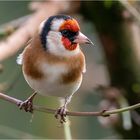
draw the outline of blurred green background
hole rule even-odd
[[[121,29],[125,26],[125,31],[130,27],[121,24],[128,21],[122,20],[121,15],[122,5],[120,6],[117,2],[109,1],[104,1],[99,2],[95,1],[91,2],[86,1],[81,3],[79,12],[72,15],[79,20],[82,32],[90,38],[94,43],[96,47],[82,46],[82,49],[85,54],[86,58],[87,66],[87,71],[84,77],[82,85],[80,89],[74,96],[69,106],[69,110],[76,111],[96,111],[100,109],[99,105],[103,98],[102,94],[99,94],[99,90],[95,90],[98,85],[107,86],[120,87],[124,89],[129,96],[124,95],[127,101],[128,97],[128,105],[132,103],[130,94],[134,92],[133,96],[135,93],[132,88],[127,88],[134,86],[139,88],[139,80],[133,80],[132,73],[139,76],[139,73],[135,73],[137,71],[131,71],[132,67],[130,59],[131,55],[131,47],[124,43],[127,40],[123,40],[128,34]],[[64,133],[64,127],[60,126],[59,122],[55,119],[53,115],[44,113],[37,112],[35,111],[33,115],[20,110],[14,105],[4,101],[0,100],[0,139],[9,138],[45,138],[52,139],[65,138]],[[77,139],[100,139],[119,138],[121,137],[126,138],[127,132],[132,132],[133,130],[133,135],[127,138],[133,138],[135,135],[135,130],[137,126],[134,121],[134,127],[128,130],[124,130],[123,126],[121,125],[122,121],[118,121],[119,126],[112,125],[110,128],[108,124],[104,125],[99,120],[97,117],[70,117],[70,126],[71,130],[72,138]],[[19,99],[24,100],[31,95],[32,91],[24,79],[22,73],[21,68],[22,67],[16,64],[17,55],[23,51],[21,49],[15,56],[11,57],[3,62],[0,63],[3,65],[3,72],[0,73],[0,87],[2,92]],[[17,18],[31,13],[28,8],[29,1],[0,1],[0,24],[5,23]],[[58,98],[48,97],[45,98],[37,95],[34,101],[34,104],[46,106],[52,108],[59,108]],[[126,48],[128,47],[127,51],[122,47],[122,43]],[[137,138],[140,136],[138,132],[135,138]],[[121,37],[125,36],[122,40],[117,37]],[[116,50],[116,46],[118,47],[120,51]],[[113,43],[108,42],[112,39]],[[109,46],[106,49],[106,43]],[[117,45],[114,43],[119,42]],[[72,4],[75,5],[74,1]],[[132,56],[135,57],[135,54]],[[116,99],[114,102],[116,103]]]

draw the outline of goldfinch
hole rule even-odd
[[[60,121],[65,123],[66,109],[67,105],[70,101],[73,95],[79,88],[81,84],[82,80],[83,74],[86,70],[85,57],[83,53],[80,48],[79,44],[93,44],[85,35],[80,32],[80,27],[78,23],[75,19],[70,16],[64,15],[56,15],[50,17],[41,23],[38,30],[22,53],[17,60],[18,64],[22,64],[22,68],[24,77],[27,82],[31,88],[36,92],[24,102],[20,104],[20,108],[24,108],[26,111],[30,111],[29,106],[31,107],[33,98],[35,95],[37,93],[44,96],[54,96],[64,98],[65,102],[63,106],[59,108],[55,115],[56,117],[60,116]]]

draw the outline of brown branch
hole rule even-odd
[[[59,2],[59,3],[55,1],[50,1],[52,2],[43,2],[42,6],[39,5],[38,9],[26,20],[28,21],[23,22],[23,24],[12,34],[4,41],[0,42],[0,61],[1,61],[15,54],[20,48],[24,47],[24,46],[28,40],[32,37],[37,30],[40,23],[42,21],[48,17],[52,15],[54,15],[64,11],[68,9],[66,9],[66,3],[67,5],[70,3],[63,2]]]
[[[72,112],[68,111],[65,113],[69,116],[104,116],[104,117],[108,116],[112,114],[116,114],[121,113],[127,111],[133,110],[137,108],[140,108],[140,103],[130,106],[118,109],[107,111],[105,110],[97,112]],[[22,101],[23,103],[23,101],[12,97],[4,94],[2,93],[0,93],[0,99],[2,99],[6,101],[10,102],[18,106]],[[56,109],[52,109],[40,106],[34,105],[33,104],[33,108],[36,112],[37,111],[48,113],[54,114],[57,110]]]
[[[24,22],[28,20],[31,16],[32,15],[28,15],[21,17],[17,19],[15,19],[7,23],[5,23],[1,25],[0,26],[0,40],[4,39],[9,36],[13,33],[22,25],[23,25]]]
[[[71,112],[67,111],[67,115],[72,116],[101,116],[102,114],[101,113],[103,112]],[[0,93],[0,99],[2,99],[9,102],[14,104],[18,106],[22,101],[23,103],[23,101],[10,96],[6,95],[2,93]],[[37,111],[48,113],[54,114],[57,110],[56,109],[52,109],[40,106],[34,105],[33,104],[33,109]]]

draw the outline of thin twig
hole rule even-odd
[[[91,112],[79,112],[75,111],[77,112],[68,111],[65,113],[69,116],[104,116],[104,117],[108,116],[112,114],[116,114],[121,113],[127,111],[133,110],[137,108],[140,108],[140,103],[137,103],[137,104],[130,106],[118,109],[108,111],[104,110],[105,111]],[[2,93],[0,93],[0,99],[2,99],[6,101],[10,102],[18,106],[22,101],[23,103],[23,101],[10,96],[6,95]],[[33,105],[33,109],[36,111],[38,111],[48,113],[54,114],[56,111],[56,109],[52,109],[36,105]]]
[[[7,23],[5,23],[1,25],[0,26],[0,37],[2,37],[6,35],[8,35],[9,31],[11,34],[12,32],[13,31],[19,27],[19,26],[23,25],[26,20],[28,20],[31,16],[32,15],[27,15],[22,17],[21,17],[17,19],[15,19]]]

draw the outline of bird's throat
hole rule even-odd
[[[67,50],[72,51],[76,49],[78,45],[79,44],[74,43],[74,44],[67,38],[66,37],[62,37],[62,41],[64,46]]]

